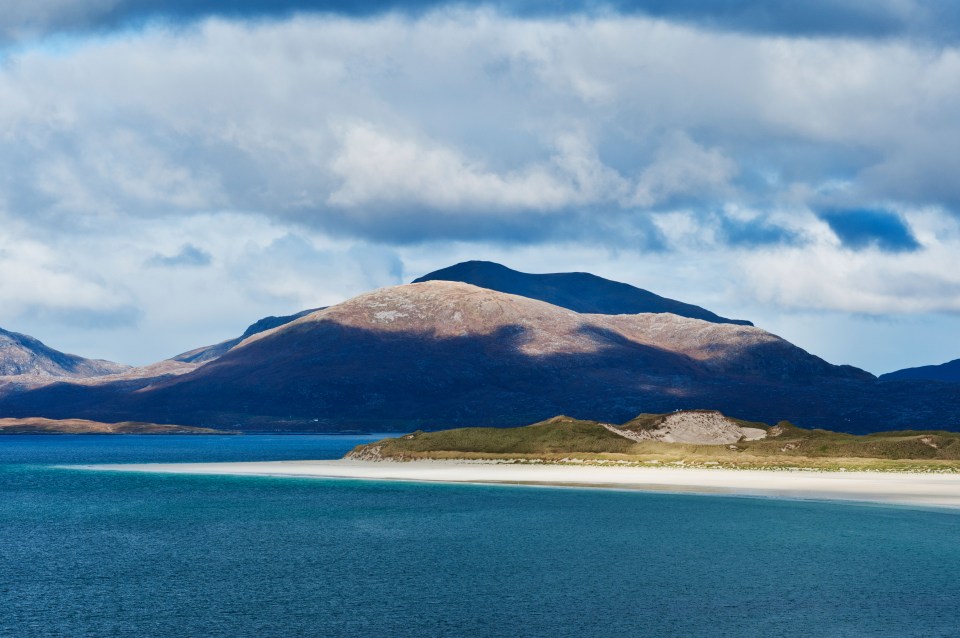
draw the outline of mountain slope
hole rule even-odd
[[[47,346],[33,337],[0,329],[0,376],[16,377],[21,376],[69,378],[85,378],[120,373],[127,370],[129,366],[101,360],[92,360],[61,352]]]
[[[771,334],[751,326],[714,323],[667,314],[607,315],[581,314],[548,303],[456,282],[432,281],[377,290],[252,336],[219,358],[183,375],[158,380],[88,387],[62,383],[0,399],[0,415],[9,416],[81,417],[104,421],[133,420],[255,429],[386,430],[434,429],[454,425],[520,425],[561,413],[619,423],[641,412],[665,412],[687,408],[717,409],[767,423],[787,419],[809,426],[830,425],[838,429],[900,426],[887,406],[873,401],[874,377],[859,369],[832,365]]]
[[[472,284],[484,288],[540,300],[583,313],[613,314],[662,313],[666,312],[716,323],[730,323],[740,325],[754,325],[749,321],[726,319],[700,307],[665,298],[645,290],[585,273],[567,273],[536,275],[518,272],[496,263],[481,261],[468,261],[427,274],[413,282],[420,283],[428,281],[455,281]],[[305,310],[292,315],[264,317],[250,326],[241,336],[212,345],[200,347],[175,356],[171,360],[189,363],[205,363],[218,358],[249,337],[293,321],[323,308]]]
[[[203,346],[175,356],[170,360],[188,363],[204,363],[220,357],[247,338],[254,335],[286,324],[308,314],[315,312],[320,309],[309,309],[291,315],[283,316],[269,316],[261,319],[250,325],[241,336],[208,346]]]
[[[433,272],[416,279],[413,283],[442,280],[462,282],[489,289],[539,300],[582,313],[613,314],[669,313],[710,322],[744,325],[754,325],[749,321],[728,319],[717,315],[701,307],[662,297],[651,292],[627,284],[606,279],[587,273],[576,272],[571,273],[535,274],[522,273],[493,262],[481,261],[468,261]]]
[[[955,383],[960,383],[960,358],[943,364],[918,367],[905,369],[885,374],[878,377],[882,381],[907,380],[922,380]]]

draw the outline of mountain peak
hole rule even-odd
[[[432,281],[458,281],[497,291],[536,299],[580,313],[611,314],[669,313],[710,322],[743,325],[754,325],[749,321],[724,318],[701,307],[667,298],[637,287],[583,272],[536,274],[524,273],[495,262],[474,260],[463,262],[435,271],[416,279],[413,283]]]
[[[58,351],[27,335],[0,329],[0,376],[18,376],[79,378],[108,375],[126,371],[129,366],[101,360],[92,360]]]
[[[707,321],[670,313],[607,314],[578,312],[540,300],[456,281],[432,280],[374,290],[247,339],[238,350],[260,341],[277,337],[296,340],[321,327],[317,323],[389,338],[440,340],[492,340],[488,347],[501,352],[510,351],[522,357],[545,357],[604,356],[615,351],[639,364],[649,354],[648,365],[655,368],[668,361],[667,368],[687,370],[689,365],[702,366],[714,372],[725,371],[736,375],[796,378],[807,376],[862,377],[862,371],[850,371],[830,365],[778,337],[756,327]]]

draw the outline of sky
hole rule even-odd
[[[960,358],[960,4],[944,0],[678,0],[445,2],[440,0],[166,0],[7,0],[0,18],[0,327],[33,335],[59,350],[140,365],[238,335],[257,318],[335,303],[371,289],[400,283],[466,259],[490,259],[527,272],[588,271],[755,323],[834,363],[854,364],[875,373]]]

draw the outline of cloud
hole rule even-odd
[[[951,313],[960,308],[954,260],[959,248],[960,183],[954,178],[960,134],[960,50],[946,35],[951,21],[924,30],[947,6],[906,1],[871,3],[626,3],[555,10],[550,5],[435,6],[428,2],[385,13],[373,2],[360,20],[342,8],[290,3],[274,11],[251,0],[248,13],[226,13],[218,3],[173,4],[102,1],[101,5],[66,1],[19,3],[0,28],[35,29],[0,59],[0,218],[8,252],[0,294],[0,324],[37,319],[19,330],[69,336],[74,351],[139,361],[232,336],[258,317],[322,305],[465,258],[496,258],[534,270],[589,270],[652,288],[731,316],[752,317],[740,308],[767,308],[772,313]],[[108,339],[89,329],[66,327],[98,312],[127,322]],[[819,211],[844,211],[843,218],[822,217]],[[145,345],[140,329],[157,335]]]
[[[708,149],[696,144],[685,132],[672,132],[662,143],[653,162],[642,171],[629,203],[635,206],[645,208],[663,204],[679,198],[719,196],[725,193],[733,193],[729,183],[739,170],[735,162],[724,155],[720,149],[714,148]]]
[[[857,37],[865,38],[910,37],[949,40],[956,38],[960,21],[960,10],[949,0],[936,0],[925,2],[917,0],[809,0],[805,2],[793,2],[789,0],[750,0],[731,2],[704,0],[623,0],[612,4],[622,10],[633,10],[650,15],[707,27],[742,32],[804,36]]]
[[[960,274],[953,265],[960,240],[960,222],[941,212],[928,211],[911,214],[904,220],[891,213],[852,214],[855,221],[841,231],[859,246],[853,250],[835,238],[810,233],[811,241],[799,246],[755,250],[739,255],[738,262],[745,284],[743,293],[761,303],[791,311],[811,310],[854,313],[878,316],[891,316],[928,313],[960,313]],[[922,250],[908,247],[920,243],[915,237],[923,237]]]
[[[179,252],[173,255],[165,255],[157,254],[153,256],[146,261],[146,265],[156,267],[199,267],[209,265],[212,261],[212,256],[207,252],[191,244],[186,244],[181,247]]]
[[[364,20],[308,16],[265,22],[208,20],[188,29],[154,27],[103,39],[78,40],[67,52],[26,47],[0,67],[1,186],[8,211],[52,223],[81,224],[123,216],[181,216],[214,211],[244,211],[361,239],[411,241],[519,236],[529,241],[554,237],[552,227],[570,227],[589,217],[604,219],[601,225],[649,227],[645,211],[673,208],[715,210],[733,202],[770,210],[785,205],[822,209],[824,185],[845,182],[843,208],[858,208],[870,202],[960,207],[960,185],[948,174],[960,132],[960,55],[956,50],[826,39],[789,39],[723,34],[642,18],[517,19],[495,13],[458,10],[411,18],[394,15]]]
[[[333,248],[319,246],[310,238],[301,234],[288,233],[264,245],[250,245],[228,266],[232,278],[254,298],[265,302],[265,306],[281,304],[297,310],[336,304],[358,292],[402,282],[402,264],[394,252],[362,244]]]
[[[366,290],[404,282],[405,277],[400,257],[391,247],[333,239],[307,231],[291,229],[262,217],[234,213],[196,214],[171,225],[165,218],[124,217],[94,232],[53,233],[50,228],[40,230],[0,218],[0,272],[0,327],[36,336],[57,349],[134,364],[147,364],[202,345],[235,337],[257,319],[337,303]],[[156,255],[163,263],[143,259],[143,255]],[[206,262],[200,267],[178,263],[198,261]]]
[[[646,16],[689,24],[704,28],[737,32],[808,37],[883,38],[911,38],[936,42],[955,41],[960,33],[960,10],[952,0],[811,0],[803,3],[786,0],[745,0],[734,2],[710,0],[572,0],[560,3],[532,0],[244,0],[238,3],[219,0],[8,0],[0,26],[0,37],[20,38],[49,33],[78,33],[123,28],[158,20],[174,23],[189,22],[215,16],[234,18],[282,18],[310,12],[358,17],[397,13],[418,16],[430,11],[465,7],[494,9],[507,15],[528,18],[536,18],[613,13],[629,16]]]
[[[904,220],[898,214],[877,210],[852,210],[848,211],[833,211],[820,213],[820,218],[826,222],[841,241],[845,247],[857,250],[873,247],[890,252],[902,252],[919,250],[921,246]]]
[[[0,272],[4,273],[0,281],[0,326],[13,322],[47,320],[70,326],[100,329],[135,325],[140,318],[141,312],[134,295],[116,282],[108,282],[93,269],[79,264],[43,243],[0,230]]]
[[[534,165],[505,174],[492,171],[479,162],[469,160],[452,149],[434,144],[424,144],[412,139],[398,139],[363,123],[351,123],[341,131],[341,150],[331,164],[332,173],[343,182],[326,200],[333,207],[356,208],[373,205],[423,206],[439,210],[482,209],[542,210],[566,207],[578,200],[578,194],[570,179],[552,174],[546,167]]]
[[[724,214],[718,216],[718,234],[722,244],[740,248],[747,248],[777,245],[796,245],[803,242],[803,238],[798,231],[784,226],[761,216],[752,216],[744,219]]]

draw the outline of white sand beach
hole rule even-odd
[[[439,461],[385,462],[342,460],[316,461],[99,465],[69,466],[76,469],[179,474],[387,480],[456,483],[504,484],[629,489],[651,491],[746,495],[780,498],[855,501],[935,507],[960,508],[960,474],[941,474],[870,472],[777,471],[646,467],[586,466],[555,464],[518,464],[487,462]]]

